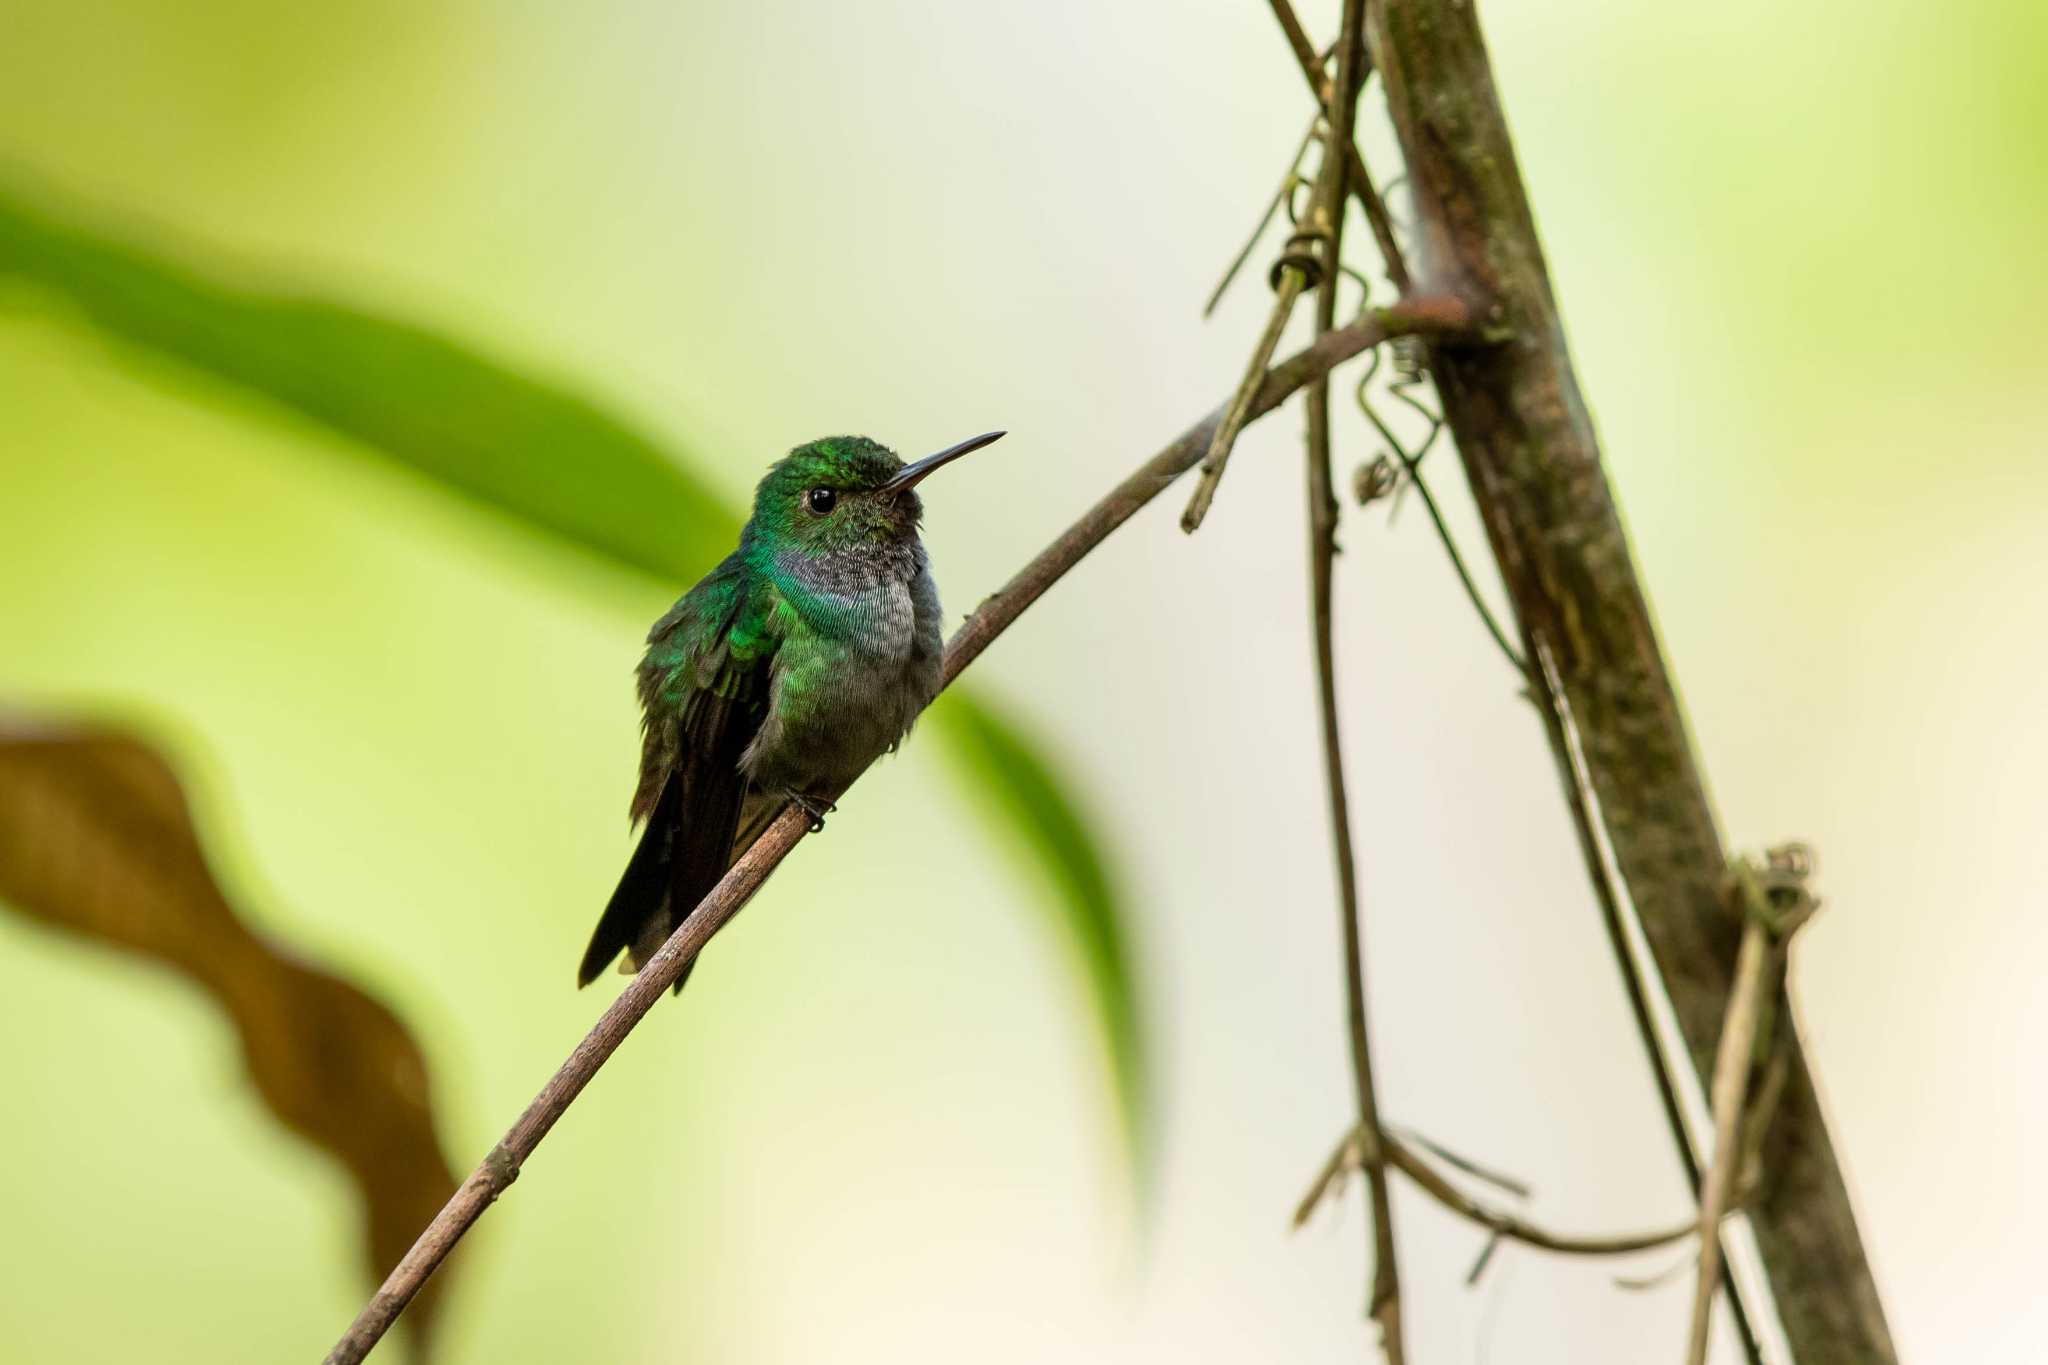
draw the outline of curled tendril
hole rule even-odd
[[[1303,175],[1297,168],[1286,183],[1283,196],[1286,213],[1290,223],[1298,227],[1301,221],[1302,211],[1297,205],[1296,196],[1298,191],[1306,189],[1313,193],[1315,177]]]
[[[1421,498],[1468,597],[1501,652],[1525,679],[1530,671],[1479,592],[1420,470],[1422,460],[1436,444],[1445,425],[1442,414],[1414,393],[1428,381],[1428,348],[1418,337],[1402,337],[1387,346],[1368,349],[1366,367],[1356,389],[1357,405],[1388,447],[1354,473],[1353,493],[1361,505],[1392,498],[1390,515],[1398,513],[1401,497],[1411,484]],[[1299,271],[1311,284],[1330,268],[1359,285],[1358,317],[1363,318],[1370,312],[1373,290],[1367,276],[1344,262],[1327,260],[1328,233],[1302,229],[1303,210],[1297,201],[1301,189],[1314,189],[1315,179],[1302,173],[1302,164],[1311,143],[1318,143],[1327,157],[1330,143],[1320,111],[1309,124],[1287,165],[1287,170],[1253,230],[1226,269],[1202,310],[1205,318],[1211,315],[1277,216],[1284,211],[1293,231],[1271,277],[1276,286],[1289,268]],[[1390,353],[1392,376],[1385,382],[1386,394],[1422,419],[1428,428],[1412,451],[1373,404],[1371,389]],[[1397,237],[1412,237],[1414,195],[1407,195],[1411,213],[1396,216],[1390,204],[1396,192],[1410,184],[1402,173],[1380,189]]]
[[[1392,342],[1392,376],[1387,385],[1387,394],[1420,416],[1427,424],[1426,432],[1411,454],[1404,457],[1404,462],[1418,472],[1422,462],[1437,442],[1444,425],[1442,415],[1420,400],[1413,391],[1427,382],[1427,345],[1417,336],[1403,336]],[[1394,511],[1398,510],[1398,496]]]
[[[1412,230],[1412,216],[1401,216],[1394,213],[1393,204],[1396,191],[1409,188],[1409,180],[1406,172],[1402,171],[1390,178],[1380,189],[1382,200],[1386,203],[1390,221],[1405,232]],[[1412,193],[1410,199],[1412,209]]]
[[[1389,448],[1374,461],[1399,465],[1392,511],[1398,511],[1400,494],[1411,485],[1420,497],[1467,596],[1500,651],[1525,679],[1530,669],[1482,597],[1436,501],[1421,473],[1421,461],[1440,436],[1444,423],[1442,415],[1416,397],[1412,390],[1428,382],[1426,346],[1417,344],[1406,348],[1398,341],[1390,347],[1372,348],[1356,390],[1358,406]],[[1414,450],[1405,445],[1371,401],[1371,385],[1384,366],[1383,353],[1391,351],[1393,375],[1386,385],[1388,394],[1420,415],[1430,427]]]
[[[1357,316],[1361,321],[1365,316],[1371,301],[1372,287],[1367,277],[1354,267],[1340,261],[1336,266],[1339,273],[1355,282],[1359,287],[1361,292]]]

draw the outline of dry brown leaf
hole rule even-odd
[[[208,868],[180,782],[157,751],[133,737],[103,730],[36,726],[0,717],[0,904],[100,942],[120,946],[174,967],[192,978],[229,1014],[240,1036],[251,1079],[267,1105],[286,1126],[335,1155],[349,1170],[361,1194],[370,1272],[380,1281],[456,1187],[434,1132],[425,1064],[419,1047],[391,1011],[354,986],[256,934],[235,915]],[[439,1293],[447,1285],[445,1267],[409,1311],[417,1354],[424,1357]]]

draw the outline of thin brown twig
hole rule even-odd
[[[633,978],[503,1138],[431,1222],[326,1358],[326,1365],[355,1365],[375,1346],[424,1283],[496,1198],[516,1179],[524,1163],[601,1067],[712,936],[730,920],[809,830],[810,816],[792,807],[777,818]],[[1031,605],[1091,550],[1196,463],[1223,415],[1219,409],[1195,424],[1115,487],[971,614],[948,643],[943,677],[949,684]],[[1405,332],[1459,330],[1471,324],[1471,310],[1459,299],[1443,295],[1395,305],[1328,335],[1268,371],[1251,404],[1250,418],[1262,416],[1311,381],[1372,346]]]
[[[1652,1015],[1651,991],[1660,989],[1654,970],[1646,974],[1638,965],[1626,922],[1636,914],[1625,880],[1608,862],[1597,793],[1587,764],[1581,728],[1570,705],[1556,657],[1541,636],[1524,628],[1523,637],[1536,652],[1532,691],[1563,785],[1566,807],[1640,1039],[1645,1049],[1663,1114],[1681,1160],[1681,1171],[1696,1200],[1703,1193],[1703,1175],[1693,1148],[1673,1069],[1666,1065],[1657,1023]],[[1748,1309],[1723,1269],[1731,1290],[1728,1299],[1748,1360],[1762,1359]]]
[[[1391,218],[1371,179],[1367,165],[1349,136],[1351,128],[1346,124],[1345,152],[1348,191],[1362,207],[1391,281],[1405,293],[1413,284],[1392,226]],[[1275,17],[1286,37],[1312,94],[1326,109],[1330,103],[1331,82],[1323,71],[1323,61],[1312,46],[1289,0],[1268,0]],[[1361,86],[1370,69],[1370,58],[1360,51],[1356,79]]]
[[[1326,377],[1307,387],[1306,479],[1309,508],[1311,597],[1320,727],[1337,882],[1346,992],[1346,1019],[1359,1124],[1360,1158],[1367,1179],[1371,1209],[1369,1311],[1381,1329],[1382,1347],[1389,1365],[1405,1365],[1406,1358],[1391,1193],[1387,1176],[1369,1036],[1362,915],[1338,715],[1333,634],[1334,566],[1338,505],[1333,488],[1329,387]],[[1325,129],[1326,145],[1316,193],[1314,227],[1322,234],[1325,266],[1318,287],[1316,326],[1319,337],[1335,326],[1348,162],[1363,39],[1363,0],[1346,0],[1338,42],[1337,69]]]
[[[1280,268],[1274,306],[1237,390],[1213,434],[1201,465],[1200,477],[1181,520],[1182,531],[1190,533],[1198,529],[1212,504],[1237,439],[1250,414],[1250,408],[1299,297],[1309,282],[1309,272],[1300,265],[1289,264]]]
[[[1639,1293],[1657,1290],[1674,1280],[1689,1268],[1696,1267],[1697,1258],[1689,1253],[1676,1258],[1662,1269],[1639,1275],[1616,1275],[1611,1279],[1614,1286],[1625,1291]]]
[[[1332,1151],[1297,1204],[1292,1217],[1292,1225],[1297,1231],[1305,1226],[1317,1210],[1339,1190],[1346,1176],[1360,1165],[1359,1128],[1354,1125]]]
[[[1812,914],[1816,904],[1804,886],[1812,859],[1803,845],[1792,844],[1771,851],[1765,872],[1740,859],[1731,866],[1731,897],[1742,915],[1744,925],[1712,1078],[1713,1151],[1704,1176],[1699,1213],[1701,1237],[1686,1359],[1689,1365],[1704,1365],[1711,1325],[1711,1307],[1722,1276],[1722,1250],[1716,1230],[1738,1197],[1738,1189],[1760,1149],[1784,1084],[1783,1052],[1770,1047],[1771,1062],[1753,1095],[1751,1089],[1760,1039],[1771,1042],[1765,1016],[1781,978],[1783,941]],[[1782,912],[1772,901],[1774,891],[1790,903]]]
[[[1625,924],[1626,886],[1610,873],[1603,851],[1591,780],[1585,765],[1579,732],[1569,709],[1554,655],[1539,639],[1531,677],[1539,711],[1562,782],[1565,803],[1614,958],[1617,962],[1635,1026],[1646,1052],[1668,1128],[1683,1159],[1681,1168],[1696,1199],[1701,1182],[1678,1092],[1670,1069],[1662,1064],[1658,1031],[1650,1005],[1651,984],[1637,967]]]
[[[1532,1193],[1530,1187],[1521,1181],[1485,1166],[1444,1146],[1425,1135],[1412,1130],[1403,1129],[1399,1132],[1404,1142],[1418,1148],[1461,1173],[1488,1184],[1518,1199],[1528,1199]]]
[[[1310,121],[1289,163],[1289,168],[1250,235],[1246,239],[1205,302],[1202,312],[1204,320],[1210,317],[1254,250],[1260,238],[1288,200],[1290,194],[1300,179],[1300,163],[1314,137],[1321,115]]]
[[[1301,269],[1284,256],[1274,283],[1279,295],[1239,389],[1242,398],[1268,364],[1300,293],[1337,273],[1341,258],[1328,244],[1341,232],[1347,185],[1363,206],[1391,278],[1405,294],[1412,285],[1384,206],[1374,190],[1368,170],[1351,137],[1357,91],[1371,68],[1363,50],[1362,22],[1354,23],[1348,1],[1338,45],[1339,69],[1335,83],[1321,74],[1323,60],[1317,56],[1288,0],[1271,0],[1271,5],[1313,93],[1327,114],[1326,129],[1334,155],[1326,155],[1325,173],[1318,177],[1339,187],[1318,216],[1315,232],[1323,241],[1320,270]],[[1191,533],[1199,528],[1211,506],[1243,422],[1242,410],[1234,404],[1221,424],[1202,463],[1202,473],[1182,518],[1182,530]],[[1243,252],[1209,302],[1210,309],[1241,265]],[[1284,203],[1292,178],[1282,184],[1280,199]]]
[[[1744,1100],[1741,1144],[1734,1193],[1723,1215],[1751,1207],[1763,1186],[1762,1148],[1789,1073],[1784,1048],[1775,1046],[1753,1093]],[[1615,1277],[1616,1286],[1633,1291],[1658,1287],[1690,1266],[1697,1267],[1697,1256],[1683,1258],[1667,1269],[1646,1277]],[[1745,1351],[1752,1342],[1739,1311],[1736,1315],[1738,1328],[1743,1328]],[[1740,1308],[1731,1297],[1731,1310]]]
[[[1751,920],[1744,930],[1712,1085],[1714,1140],[1712,1156],[1705,1175],[1697,1226],[1700,1231],[1697,1278],[1686,1354],[1687,1365],[1704,1365],[1713,1303],[1722,1268],[1718,1227],[1732,1197],[1738,1145],[1743,1131],[1743,1103],[1769,951],[1766,931],[1761,924]]]
[[[1272,0],[1272,10],[1304,73],[1310,80],[1312,92],[1320,105],[1329,104],[1330,81],[1323,71],[1324,59],[1317,51],[1288,0]]]
[[[1500,1238],[1558,1254],[1585,1256],[1625,1255],[1677,1243],[1698,1232],[1700,1224],[1695,1217],[1670,1227],[1637,1233],[1596,1236],[1557,1233],[1511,1213],[1489,1207],[1466,1194],[1390,1131],[1381,1136],[1387,1162],[1445,1209]],[[1295,1226],[1303,1225],[1344,1174],[1358,1164],[1358,1130],[1354,1129],[1338,1146],[1295,1213]]]

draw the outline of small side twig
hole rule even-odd
[[[1518,1199],[1528,1199],[1533,1192],[1524,1182],[1494,1170],[1449,1149],[1420,1133],[1404,1129],[1399,1131],[1404,1142],[1420,1149],[1441,1162],[1464,1174],[1493,1186]]]
[[[1758,1048],[1762,1020],[1778,985],[1781,945],[1811,914],[1816,906],[1804,885],[1811,861],[1801,846],[1789,845],[1770,853],[1767,869],[1762,871],[1739,859],[1731,869],[1731,894],[1743,916],[1744,926],[1712,1079],[1713,1152],[1705,1173],[1700,1203],[1698,1268],[1686,1354],[1687,1365],[1704,1365],[1710,1332],[1712,1303],[1721,1278],[1722,1254],[1718,1228],[1733,1204],[1745,1148],[1761,1147],[1762,1133],[1745,1121],[1745,1105]],[[1777,1085],[1769,1098],[1775,1107]]]
[[[1355,1125],[1336,1146],[1320,1168],[1294,1210],[1291,1222],[1296,1231],[1304,1227],[1322,1205],[1336,1195],[1348,1174],[1360,1168],[1362,1152],[1359,1128]]]
[[[1323,70],[1324,59],[1317,51],[1288,0],[1272,0],[1272,9],[1276,19],[1310,85],[1312,93],[1321,105],[1330,104],[1330,82]]]
[[[1300,164],[1314,137],[1321,118],[1320,114],[1311,120],[1289,162],[1287,171],[1254,228],[1228,266],[1202,308],[1202,318],[1210,317],[1252,253],[1262,235],[1287,202],[1289,196],[1301,180]]]
[[[429,1277],[494,1201],[598,1071],[690,962],[809,832],[809,815],[793,806],[776,819],[619,994],[514,1125],[421,1234],[326,1358],[326,1365],[356,1365],[378,1343]],[[949,684],[1072,567],[1196,462],[1223,414],[1219,410],[1199,421],[1129,475],[1019,571],[1003,589],[983,602],[947,643],[943,679]],[[1248,421],[1269,412],[1306,384],[1369,348],[1409,331],[1461,329],[1471,323],[1471,310],[1460,300],[1449,296],[1418,298],[1329,334],[1267,372],[1251,403]]]
[[[1718,1228],[1731,1191],[1734,1150],[1742,1127],[1744,1089],[1748,1073],[1768,948],[1763,927],[1752,922],[1745,930],[1739,950],[1736,974],[1712,1086],[1714,1141],[1712,1157],[1706,1171],[1698,1224],[1701,1232],[1696,1283],[1686,1358],[1690,1365],[1703,1365],[1707,1348],[1713,1300],[1721,1272],[1721,1250]]]
[[[1505,1211],[1492,1208],[1467,1195],[1394,1134],[1382,1132],[1382,1147],[1388,1163],[1444,1208],[1498,1238],[1558,1254],[1582,1256],[1624,1255],[1674,1244],[1694,1235],[1700,1227],[1694,1217],[1666,1228],[1627,1234],[1593,1236],[1562,1234]],[[1295,1226],[1304,1225],[1319,1205],[1359,1162],[1359,1136],[1356,1128],[1337,1147],[1296,1210]]]
[[[1396,238],[1390,216],[1346,125],[1343,146],[1348,193],[1360,203],[1391,281],[1405,293],[1413,283]],[[1327,109],[1331,103],[1331,83],[1289,0],[1269,0],[1270,6],[1287,40],[1313,96]],[[1355,80],[1361,86],[1370,70],[1370,58],[1360,49]]]
[[[1277,273],[1275,304],[1236,392],[1213,435],[1201,464],[1198,482],[1180,522],[1184,532],[1197,531],[1210,508],[1237,439],[1250,414],[1250,407],[1299,297],[1313,281],[1319,266],[1306,250],[1295,250],[1297,244],[1307,245],[1304,237],[1298,234]]]

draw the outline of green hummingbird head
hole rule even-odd
[[[934,470],[1003,436],[1001,431],[983,434],[908,465],[884,445],[864,436],[830,436],[797,447],[771,467],[757,487],[749,535],[823,554],[915,539],[923,507],[913,488]]]

